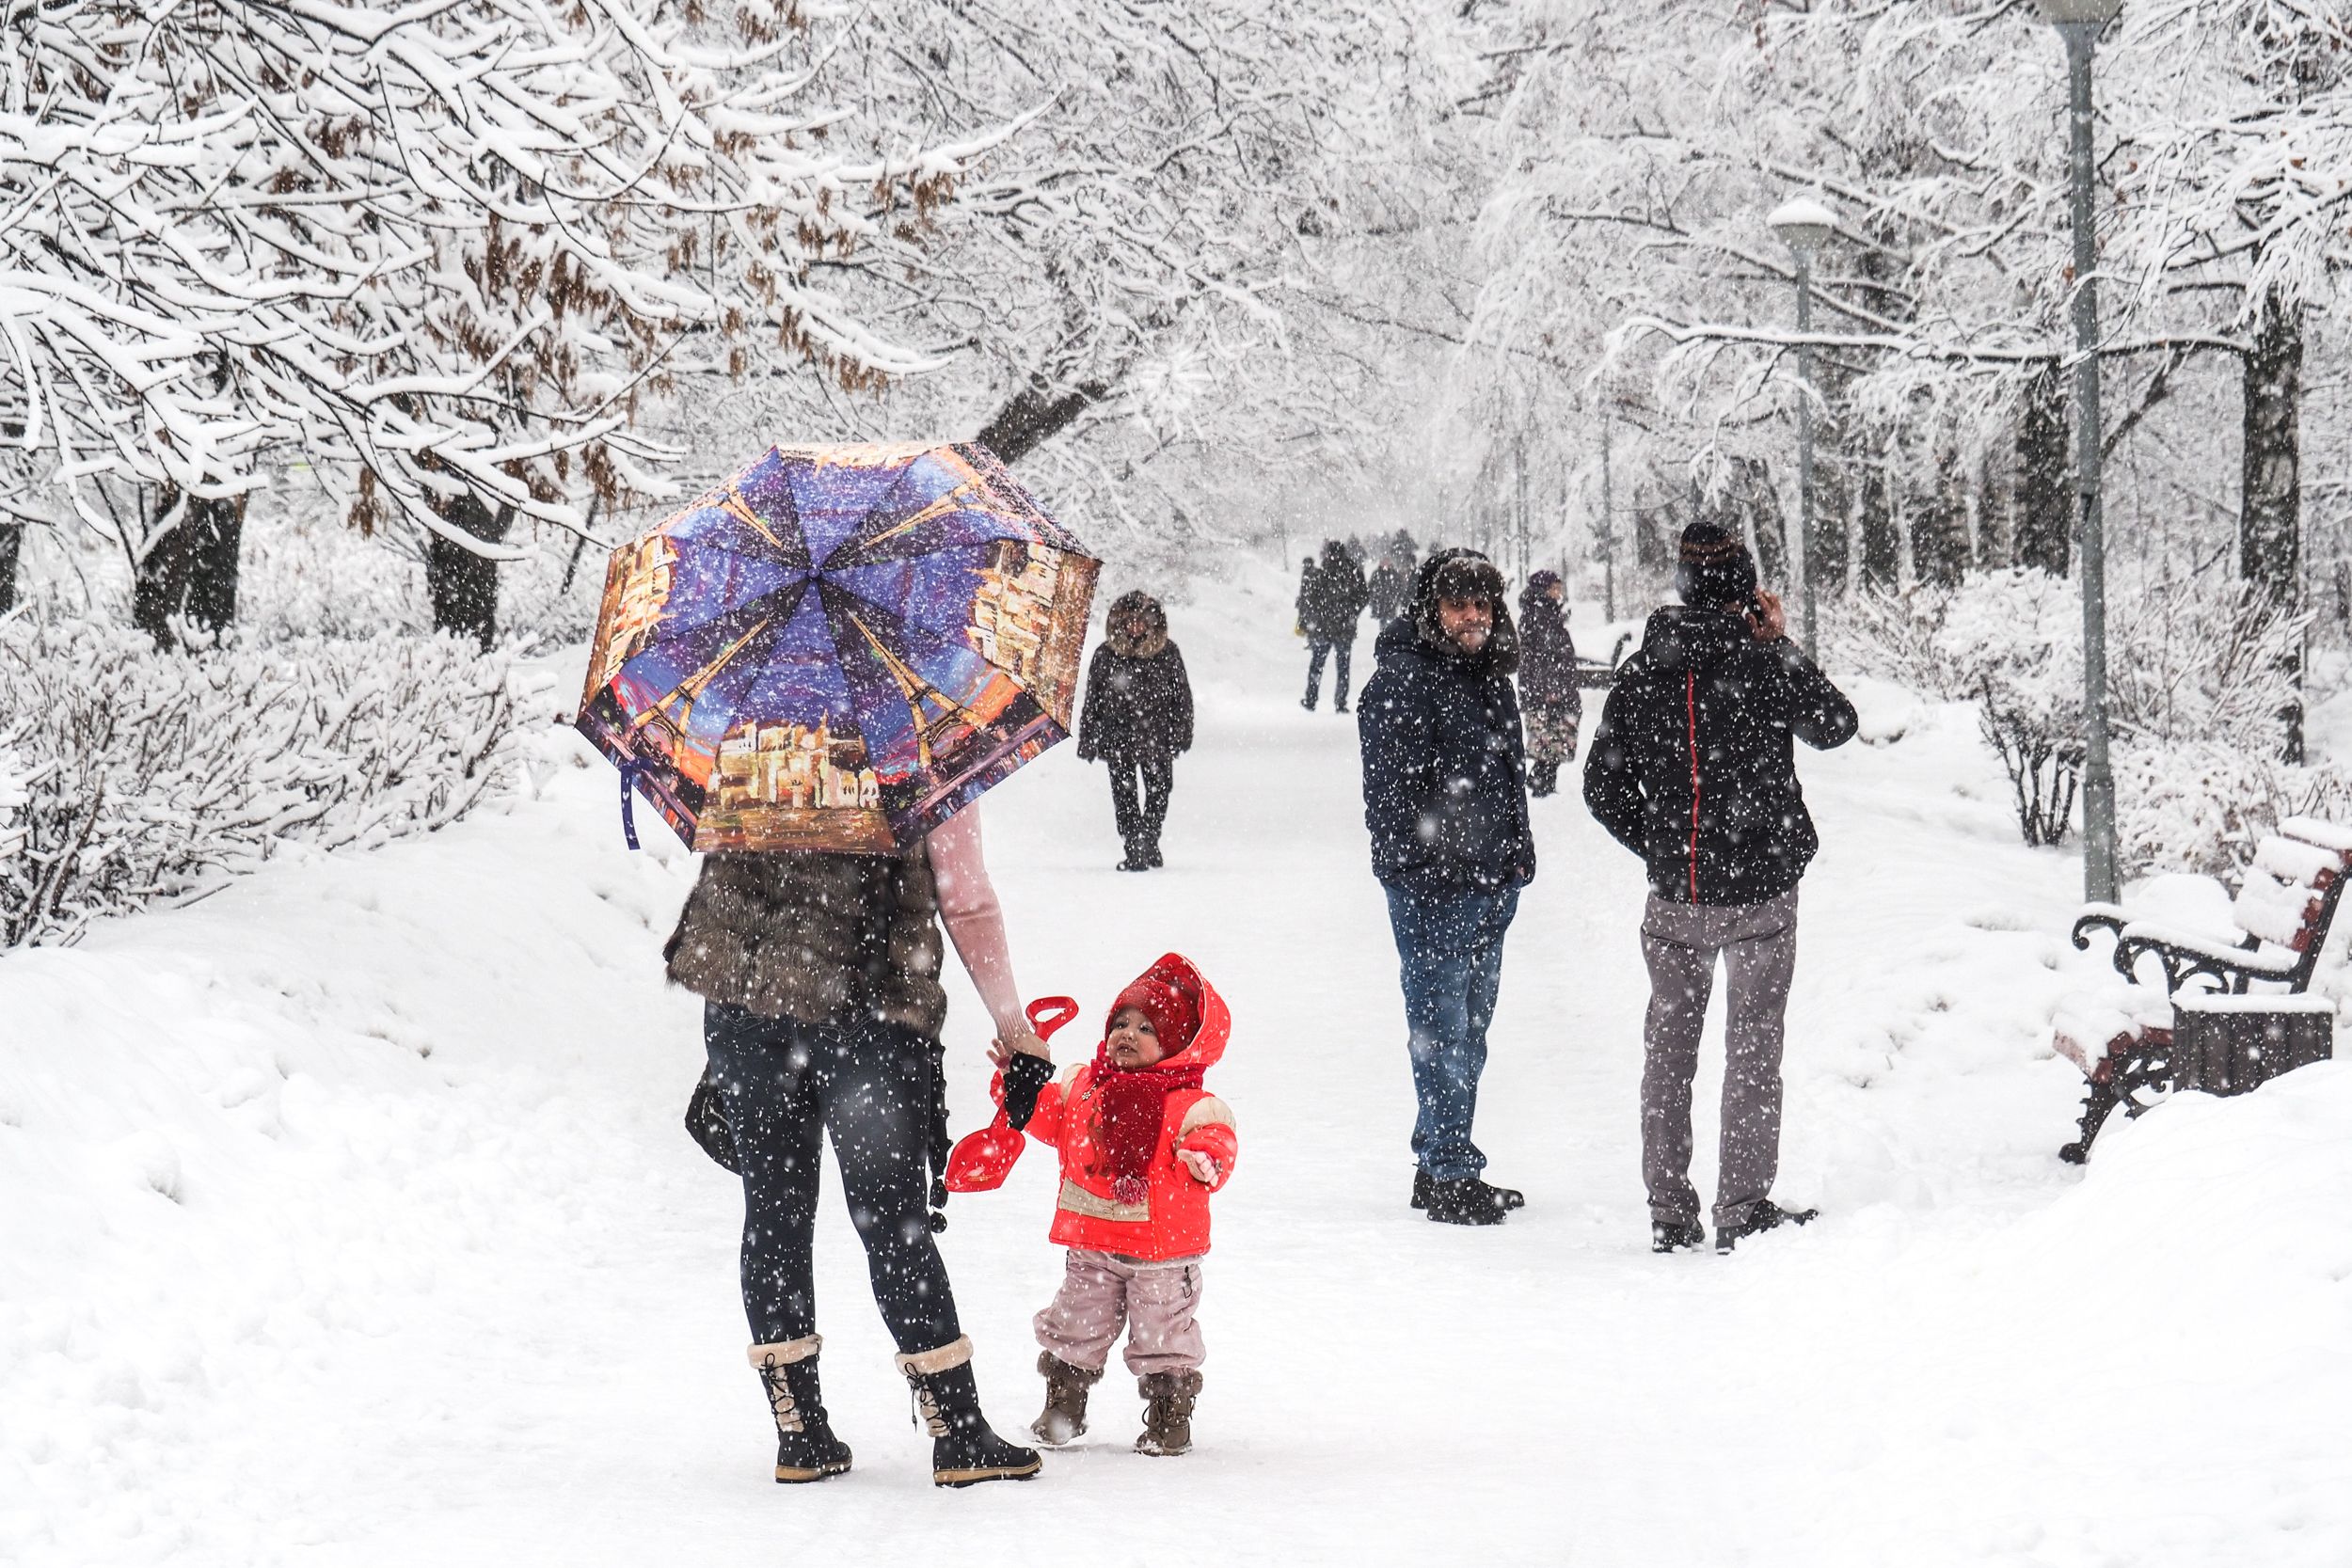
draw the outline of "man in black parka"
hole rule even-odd
[[[1411,604],[1376,639],[1377,671],[1363,690],[1359,716],[1364,802],[1375,874],[1384,887],[1399,958],[1418,1113],[1410,1145],[1417,1163],[1412,1202],[1434,1220],[1474,1225],[1497,1224],[1521,1196],[1479,1179],[1486,1160],[1471,1140],[1477,1093],[1499,989],[1503,940],[1535,866],[1526,793],[1523,735],[1512,681],[1518,647],[1502,577],[1484,555],[1457,549],[1436,552],[1417,572]]]
[[[1658,1252],[1702,1244],[1698,1197],[1689,1179],[1691,1087],[1718,954],[1727,966],[1727,1024],[1718,1200],[1714,1209],[1719,1251],[1746,1236],[1814,1214],[1782,1210],[1768,1196],[1777,1169],[1784,1013],[1794,964],[1798,884],[1819,844],[1793,767],[1792,737],[1824,751],[1846,743],[1857,727],[1853,705],[1788,639],[1778,599],[1757,591],[1754,561],[1736,535],[1700,522],[1683,531],[1676,581],[1684,604],[1659,610],[1648,620],[1643,647],[1620,669],[1586,760],[1585,801],[1603,827],[1645,861],[1651,888],[1641,940],[1651,980],[1642,1097],[1645,1172]]]
[[[1297,606],[1301,626],[1309,641],[1311,658],[1307,688],[1301,705],[1311,711],[1314,709],[1326,659],[1336,652],[1334,712],[1347,713],[1353,643],[1370,594],[1362,571],[1341,542],[1335,540],[1325,543],[1320,563],[1310,568],[1303,581]]]

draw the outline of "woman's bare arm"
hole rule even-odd
[[[977,808],[968,806],[930,833],[928,843],[943,923],[994,1025],[998,1040],[1010,1049],[1041,1056],[1048,1054],[1026,1020],[1013,974],[1001,908],[985,866]]]

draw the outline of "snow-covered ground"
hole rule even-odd
[[[2076,863],[2022,847],[1971,717],[1865,687],[1867,744],[1801,761],[1826,847],[1805,885],[1781,1193],[1825,1214],[1732,1256],[1651,1257],[1637,1171],[1640,871],[1568,795],[1536,805],[1542,867],[1512,938],[1480,1130],[1497,1179],[1526,1188],[1530,1207],[1500,1230],[1438,1227],[1406,1210],[1410,1103],[1391,944],[1363,849],[1350,721],[1298,710],[1286,584],[1266,577],[1175,611],[1203,699],[1202,744],[1181,767],[1165,874],[1118,877],[1104,782],[1062,748],[989,798],[989,841],[1025,990],[1099,1002],[1165,948],[1193,955],[1233,1003],[1236,1042],[1212,1084],[1239,1112],[1244,1158],[1219,1210],[1202,1320],[1212,1347],[1192,1457],[1165,1463],[1130,1454],[1135,1402],[1116,1371],[1097,1394],[1096,1432],[1032,1485],[935,1492],[837,1201],[818,1231],[827,1396],[858,1467],[824,1487],[779,1488],[734,1293],[738,1192],[677,1125],[699,1059],[696,1004],[661,985],[657,952],[692,872],[673,840],[621,848],[612,772],[550,729],[532,784],[510,808],[374,853],[281,864],[196,907],[103,928],[76,948],[0,957],[0,1560],[12,1564],[1151,1562],[2328,1565],[2352,1560],[2352,1065],[2322,1064],[2238,1101],[2187,1098],[2106,1132],[2087,1173],[2058,1164],[2079,1085],[2044,1044],[2056,998],[2104,961],[2065,944]],[[1036,1413],[1028,1317],[1051,1293],[1050,1161],[1032,1153],[1002,1193],[957,1198],[945,1243],[993,1416],[1009,1431]],[[982,1015],[959,981],[949,1036],[957,1130],[980,1118]]]

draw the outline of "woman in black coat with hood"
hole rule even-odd
[[[1140,872],[1163,865],[1159,840],[1172,792],[1174,757],[1193,745],[1194,700],[1181,651],[1168,638],[1166,613],[1157,599],[1135,590],[1115,600],[1106,616],[1105,636],[1090,661],[1079,725],[1077,755],[1084,761],[1104,760],[1109,766],[1115,817],[1126,851],[1117,869]]]

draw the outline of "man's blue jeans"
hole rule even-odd
[[[1387,892],[1409,1030],[1408,1046],[1419,1109],[1410,1145],[1420,1166],[1438,1181],[1477,1177],[1486,1161],[1471,1140],[1478,1085],[1487,1054],[1486,1036],[1498,997],[1504,938],[1517,911],[1518,890],[1426,894],[1388,885]]]

